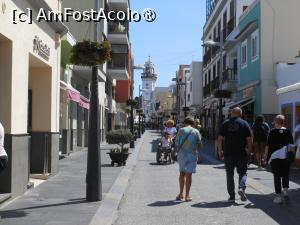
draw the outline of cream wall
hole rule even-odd
[[[12,43],[10,40],[6,40],[0,39],[0,110],[0,121],[5,129],[6,132],[9,132],[11,129],[11,125],[9,121],[11,121],[11,95],[12,91],[11,86],[11,74],[12,68],[11,64],[12,52]]]
[[[261,67],[262,75],[261,79],[262,95],[262,113],[278,113],[278,99],[275,92],[276,90],[276,62],[293,61],[295,56],[299,54],[300,44],[300,33],[299,26],[300,16],[299,12],[300,6],[300,1],[290,0],[274,0],[270,1],[261,1],[261,47],[262,45],[261,54]]]
[[[12,41],[12,73],[11,77],[12,81],[11,94],[12,98],[11,103],[7,101],[7,105],[11,108],[10,129],[6,129],[7,133],[16,134],[22,134],[27,133],[27,111],[28,89],[29,54],[36,56],[40,61],[52,68],[52,78],[51,82],[52,86],[51,93],[51,125],[50,132],[58,132],[59,126],[59,79],[60,57],[60,47],[55,45],[55,31],[47,24],[43,23],[30,25],[25,23],[13,25],[11,17],[12,9],[21,9],[23,10],[28,7],[31,8],[27,1],[15,1],[5,1],[6,9],[4,13],[0,10],[0,33]],[[45,43],[50,47],[50,57],[48,61],[43,59],[33,51],[33,41],[36,34]]]
[[[51,82],[52,74],[51,68],[29,68],[29,87],[32,91],[32,130],[36,132],[39,131],[50,131],[50,129],[53,125],[51,123]]]

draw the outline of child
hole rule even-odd
[[[161,143],[163,148],[170,148],[172,143],[172,140],[169,133],[168,132],[164,132],[164,134],[162,138],[161,139]]]

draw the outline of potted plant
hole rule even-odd
[[[115,162],[116,164],[117,162],[118,166],[125,165],[129,154],[128,152],[128,148],[124,148],[125,144],[129,144],[133,137],[132,133],[128,130],[123,129],[119,129],[117,130],[113,130],[107,133],[106,138],[107,142],[110,144],[116,144],[120,146],[122,148],[117,148],[113,149],[108,153],[106,154],[109,154],[111,159],[111,165],[114,166]]]
[[[81,42],[78,42],[72,47],[71,52],[71,56],[70,61],[73,65],[88,66],[95,66],[103,64],[111,59],[111,53],[112,51],[110,42],[106,41],[101,42],[103,43],[96,42],[92,42],[88,40],[85,40]]]

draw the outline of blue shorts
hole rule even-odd
[[[198,157],[198,152],[194,153],[190,153],[186,154],[178,153],[178,154],[177,158],[179,166],[179,170],[180,172],[189,173],[196,173],[196,169]]]

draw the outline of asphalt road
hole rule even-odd
[[[197,172],[193,177],[193,182],[191,192],[193,198],[192,202],[173,201],[178,193],[178,165],[156,165],[155,160],[155,139],[159,137],[158,134],[152,131],[147,131],[143,147],[140,152],[137,165],[126,193],[121,203],[118,218],[114,225],[196,225],[194,224],[209,225],[213,224],[222,225],[251,225],[262,224],[267,225],[280,224],[293,225],[300,224],[300,208],[299,203],[292,200],[290,204],[281,205],[277,205],[272,202],[273,197],[272,189],[261,184],[258,179],[254,179],[259,171],[251,170],[249,182],[251,185],[247,188],[248,198],[248,202],[242,202],[238,199],[235,204],[230,204],[226,201],[228,197],[226,189],[225,173],[223,164],[211,164],[206,161],[197,167]],[[295,195],[299,195],[299,186],[293,186],[291,192]],[[264,172],[265,175],[272,179],[269,173]]]

